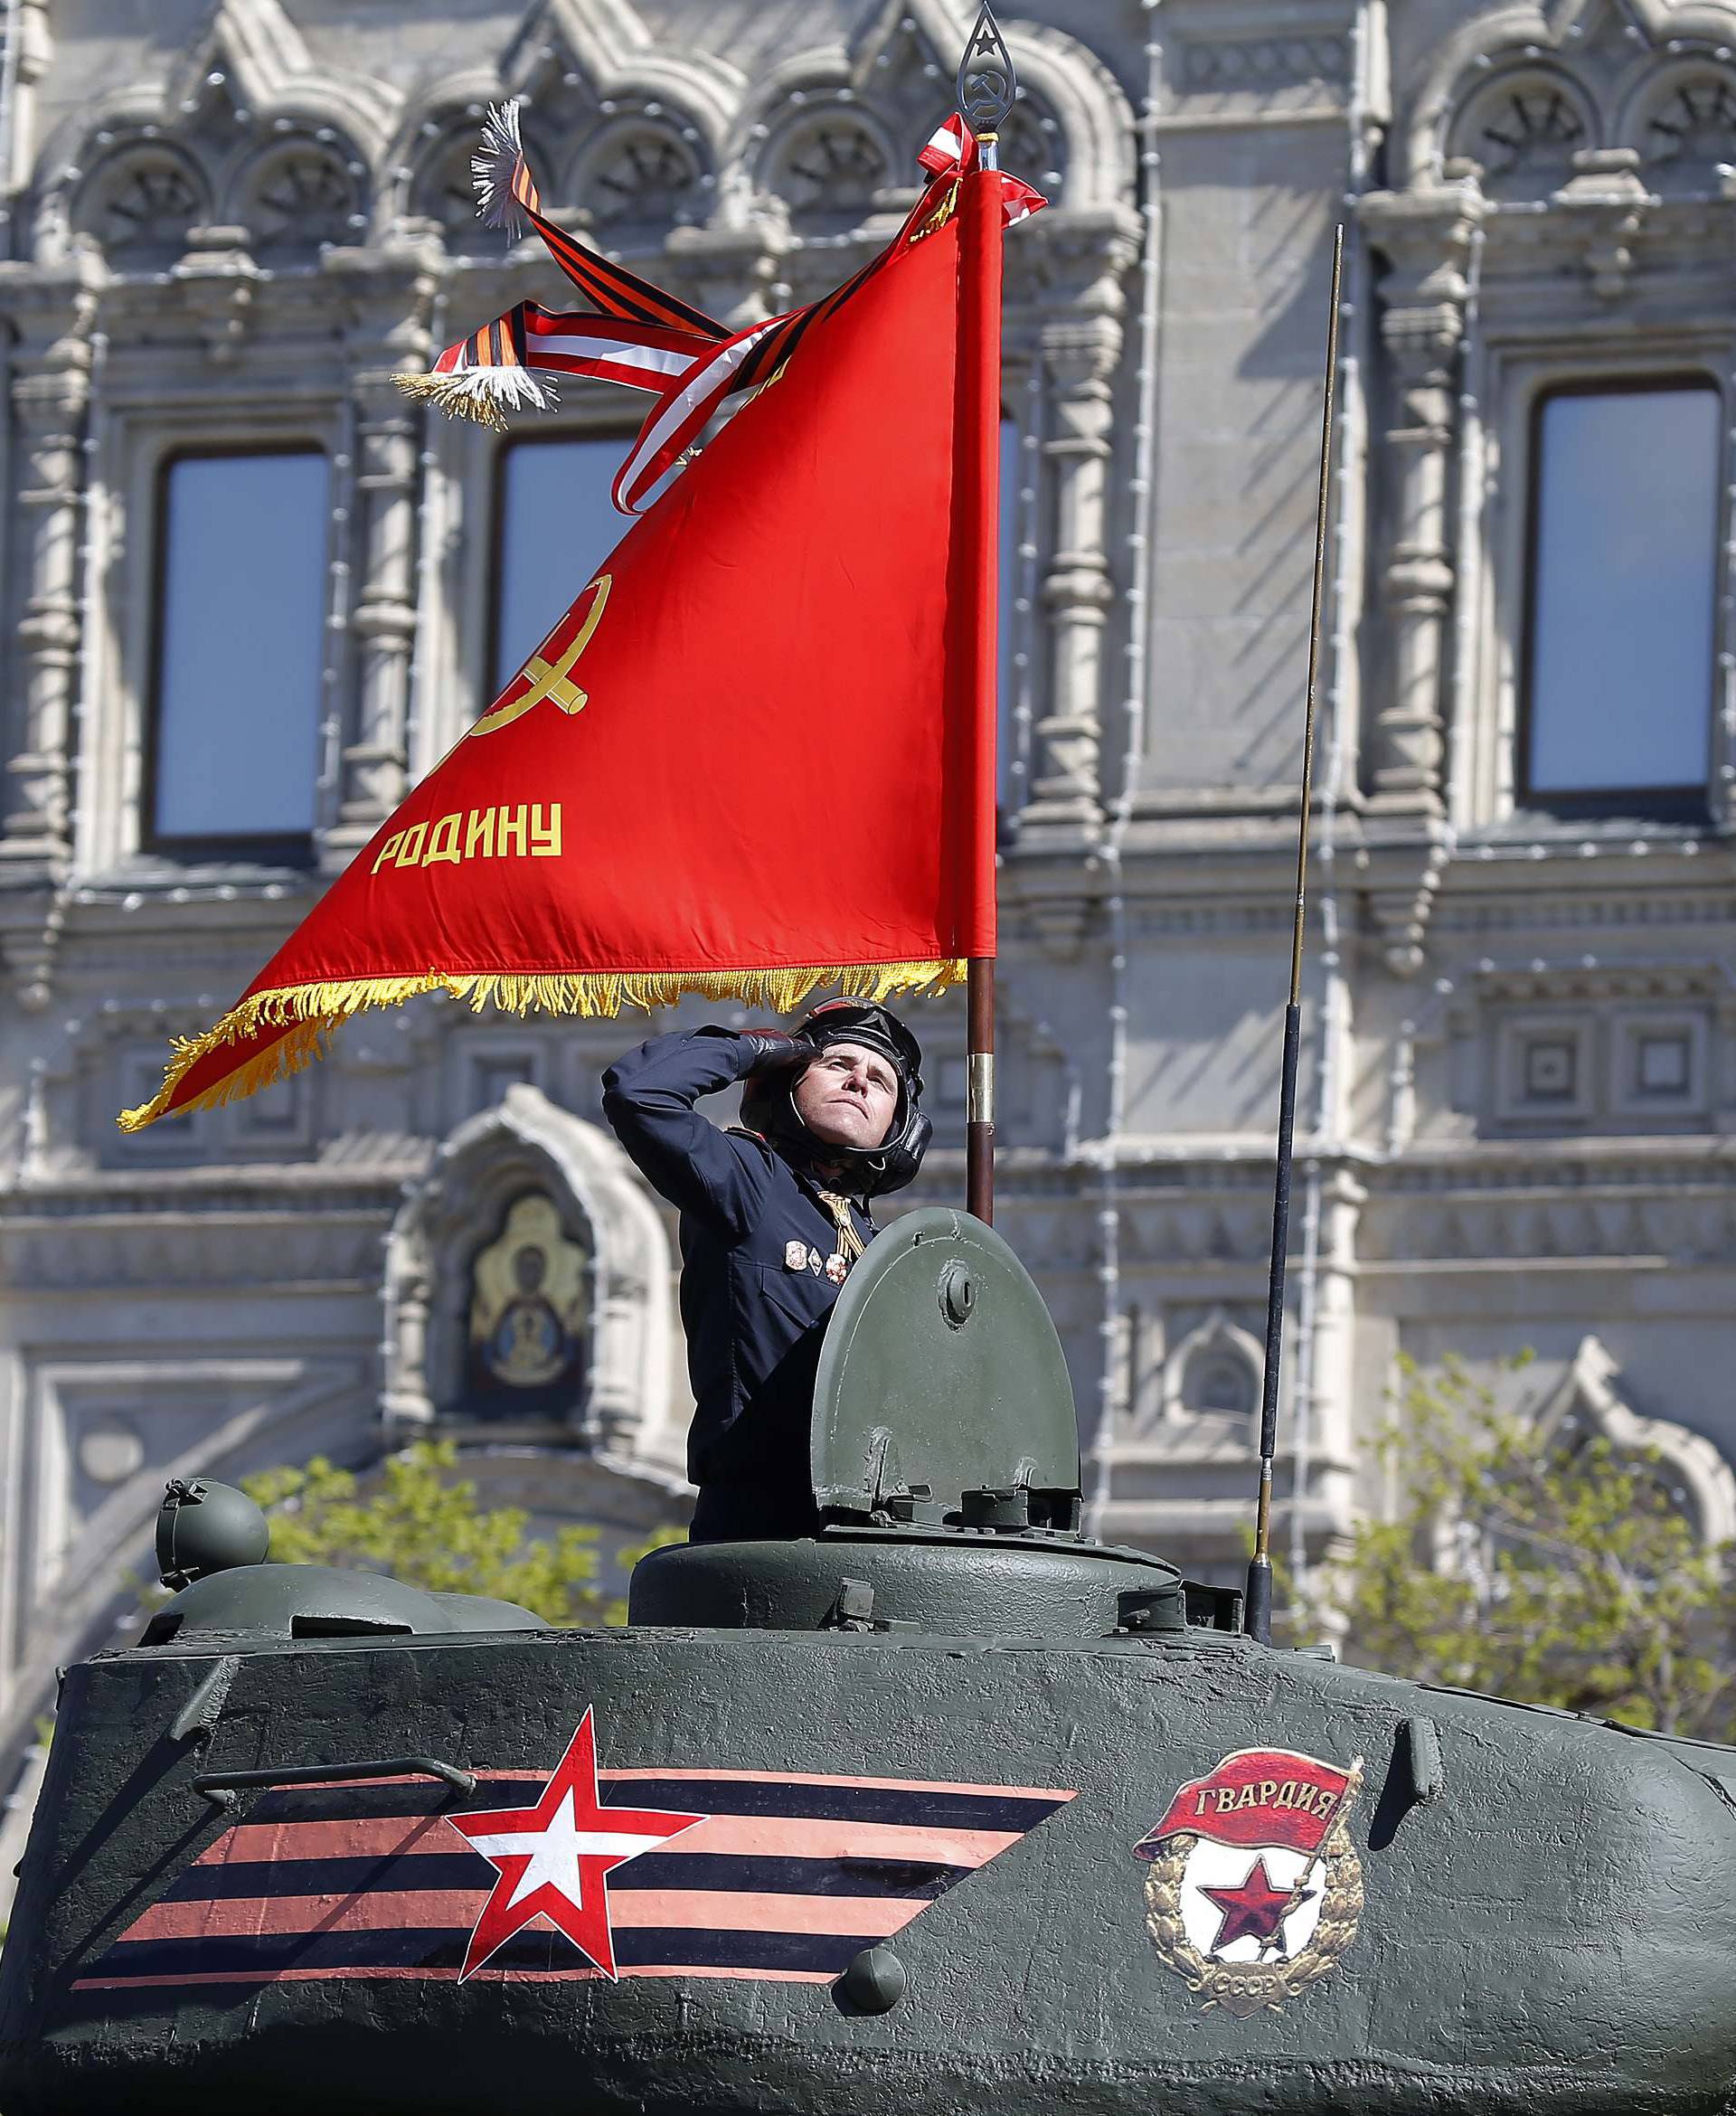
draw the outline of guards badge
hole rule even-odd
[[[1178,1789],[1162,1818],[1133,1849],[1150,1865],[1146,1882],[1147,1932],[1161,1959],[1211,2006],[1240,2017],[1278,2007],[1329,1971],[1354,1939],[1363,1900],[1361,1869],[1346,1825],[1363,1772],[1360,1756],[1346,1770],[1291,1751],[1247,1750],[1228,1754],[1210,1773]]]

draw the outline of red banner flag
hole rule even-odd
[[[967,958],[994,952],[994,632],[1001,244],[1007,181],[974,165],[940,172],[881,262],[811,312],[760,390],[623,539],[512,682],[396,811],[214,1028],[178,1045],[161,1093],[119,1119],[126,1129],[252,1091],[318,1055],[325,1034],[353,1012],[437,989],[508,1008],[599,1015],[699,992],[788,1011],[823,982],[873,997],[959,981]]]
[[[1184,1832],[1239,1847],[1278,1847],[1312,1855],[1317,1853],[1329,1828],[1342,1811],[1348,1793],[1360,1778],[1360,1762],[1349,1771],[1293,1752],[1249,1750],[1227,1755],[1207,1776],[1185,1783],[1176,1791],[1161,1820],[1135,1848],[1137,1856],[1154,1859],[1170,1837]]]

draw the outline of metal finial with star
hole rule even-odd
[[[978,137],[997,136],[1017,96],[1017,80],[1013,61],[988,5],[981,5],[957,75],[958,105]]]

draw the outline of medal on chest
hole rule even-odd
[[[835,1286],[841,1286],[848,1273],[853,1260],[842,1248],[823,1258],[820,1249],[799,1241],[790,1241],[785,1245],[784,1268],[790,1272],[808,1271],[816,1275],[825,1275]]]

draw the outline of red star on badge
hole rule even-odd
[[[1297,1892],[1272,1887],[1262,1854],[1236,1889],[1203,1887],[1200,1890],[1222,1913],[1221,1927],[1211,1950],[1215,1956],[1241,1938],[1250,1937],[1260,1942],[1262,1951],[1276,1940],[1282,1947],[1281,1930],[1285,1917],[1314,1897],[1312,1889]]]
[[[497,1876],[470,1938],[458,1980],[467,1979],[521,1930],[541,1916],[561,1932],[611,1981],[618,1979],[606,1882],[608,1874],[707,1818],[703,1816],[600,1804],[599,1796],[591,1709],[588,1708],[572,1740],[533,1808],[486,1809],[445,1818],[497,1870]]]

